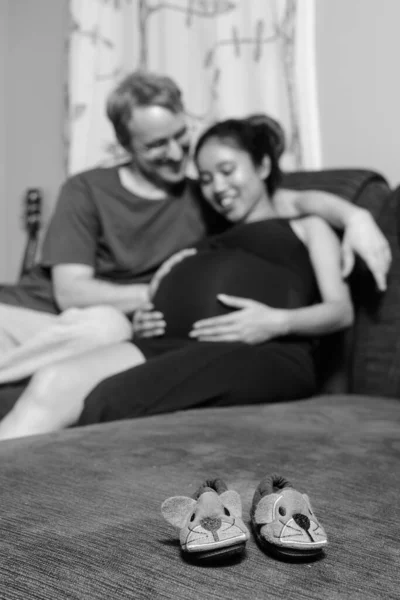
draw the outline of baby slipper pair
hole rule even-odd
[[[191,498],[186,496],[175,496],[164,501],[161,508],[162,514],[169,523],[179,529],[180,542],[182,553],[188,557],[197,560],[209,560],[229,557],[243,553],[250,534],[242,519],[242,506],[239,494],[233,490],[229,490],[225,482],[219,479],[205,481]],[[289,481],[280,476],[274,474],[263,479],[256,488],[250,513],[252,527],[259,545],[266,551],[284,558],[305,558],[317,556],[327,544],[327,536],[312,510],[308,496],[295,490]]]

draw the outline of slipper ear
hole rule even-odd
[[[224,506],[230,511],[233,516],[240,518],[242,517],[242,505],[240,495],[236,491],[232,490],[228,490],[219,495],[219,497]]]
[[[276,500],[280,498],[280,494],[276,494],[272,493],[274,494],[269,494],[262,497],[258,504],[254,514],[254,519],[255,523],[260,525],[265,524],[272,523],[274,520],[274,507]]]
[[[189,515],[197,503],[194,499],[184,496],[175,496],[167,499],[162,503],[161,512],[166,521],[172,525],[180,529],[184,526]]]

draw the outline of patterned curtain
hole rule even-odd
[[[68,42],[68,79],[66,89],[66,171],[70,174],[95,166],[115,164],[123,158],[123,151],[116,144],[111,126],[105,116],[105,98],[124,75],[139,67],[172,76],[182,89],[188,117],[194,136],[204,127],[217,119],[265,112],[281,121],[286,133],[287,150],[282,163],[286,169],[320,168],[320,147],[314,47],[315,37],[315,0],[70,0],[70,30]]]

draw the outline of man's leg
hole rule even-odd
[[[27,323],[24,333],[31,329],[32,336],[0,358],[0,384],[16,381],[28,377],[44,366],[86,352],[95,348],[128,340],[132,334],[132,325],[126,316],[115,308],[108,306],[100,306],[82,309],[70,309],[59,315],[44,315],[51,318],[42,322],[42,329],[39,329],[39,318],[36,334],[33,321]],[[18,339],[22,340],[22,332]]]
[[[145,358],[139,349],[131,343],[122,343],[98,349],[91,352],[53,364],[38,371],[12,409],[0,423],[0,440],[50,432],[67,427],[77,421],[83,408],[85,397],[102,380],[110,376],[139,365],[145,362]]]

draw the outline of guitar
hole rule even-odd
[[[34,188],[29,188],[26,193],[24,207],[24,225],[28,235],[28,238],[24,254],[20,275],[21,277],[30,271],[35,264],[38,242],[39,232],[41,225],[42,194],[40,189]]]

